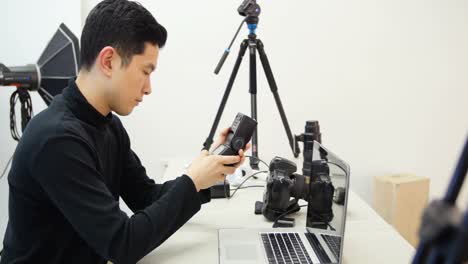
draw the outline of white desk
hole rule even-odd
[[[266,221],[263,215],[254,215],[254,202],[262,199],[263,188],[240,189],[232,199],[214,199],[209,203],[203,205],[201,210],[187,223],[164,243],[140,261],[139,264],[160,263],[218,263],[218,229],[227,228],[260,228],[271,227],[272,223]],[[348,207],[344,246],[344,263],[392,263],[409,263],[415,251],[413,247],[403,238],[357,195],[350,190],[348,201]],[[179,175],[183,170],[184,163],[179,161],[169,161],[164,180]],[[290,215],[296,217],[296,227],[305,227],[306,208],[301,208],[300,212]]]

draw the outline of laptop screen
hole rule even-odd
[[[316,141],[314,141],[312,158],[314,165],[312,171],[312,178],[309,184],[310,192],[312,196],[311,200],[318,200],[308,204],[307,217],[307,228],[319,228],[334,232],[343,239],[346,217],[347,200],[348,196],[350,171],[349,165],[335,154]],[[330,201],[330,195],[334,195],[332,201]]]

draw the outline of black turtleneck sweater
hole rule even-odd
[[[202,203],[209,201],[209,191],[197,193],[193,182],[188,176],[183,175],[175,180],[159,185],[149,178],[136,154],[131,150],[129,138],[119,118],[111,113],[107,116],[103,116],[89,104],[73,80],[68,87],[54,99],[50,106],[32,119],[28,125],[15,151],[11,170],[8,177],[9,187],[9,220],[3,243],[4,249],[0,263],[105,263],[109,260],[116,264],[121,263],[135,263],[163,242],[194,215],[200,208]],[[120,196],[134,213],[130,217],[119,208]]]

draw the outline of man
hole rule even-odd
[[[57,96],[49,107],[34,118],[29,124],[15,152],[9,178],[9,220],[4,240],[4,250],[0,263],[104,263],[108,261],[115,263],[135,263],[163,242],[200,210],[201,204],[210,200],[208,188],[236,169],[224,164],[242,163],[244,158],[242,150],[238,156],[216,156],[204,151],[193,161],[186,174],[161,185],[155,184],[146,174],[145,170],[137,156],[131,149],[129,138],[119,118],[113,114],[128,115],[151,91],[150,75],[156,68],[159,50],[164,46],[167,35],[166,31],[145,8],[136,3],[125,0],[107,0],[98,4],[89,14],[81,36],[81,68],[76,80],[71,82],[61,95]],[[134,213],[130,218],[118,208],[120,196]],[[228,130],[224,130],[217,143],[224,142]]]

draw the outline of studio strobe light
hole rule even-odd
[[[8,67],[0,63],[0,86],[14,86],[17,88],[10,98],[10,126],[12,137],[18,141],[20,137],[16,128],[15,104],[19,100],[21,104],[21,124],[23,132],[32,115],[32,105],[29,91],[37,91],[48,106],[55,95],[61,93],[62,89],[66,87],[69,79],[77,76],[79,65],[79,49],[78,40],[74,34],[62,23],[48,44],[39,58],[36,64],[30,64],[23,66]]]

